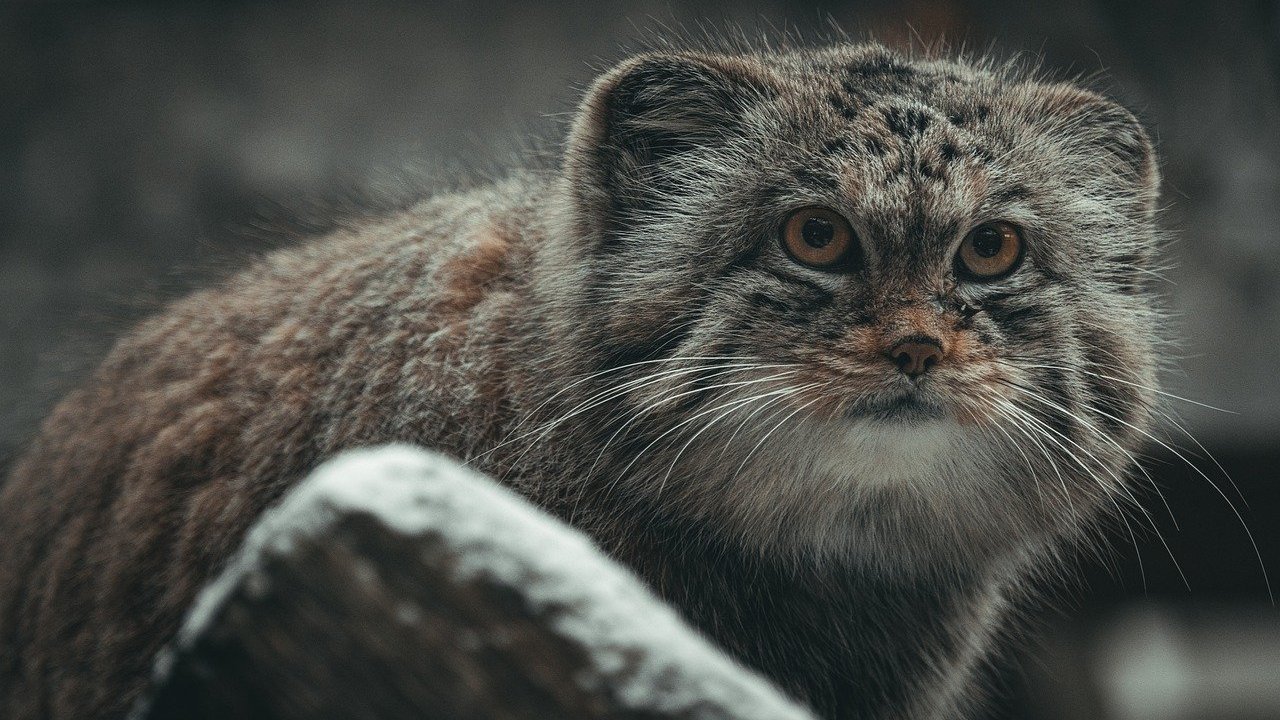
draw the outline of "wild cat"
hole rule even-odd
[[[732,654],[832,718],[956,718],[974,708],[978,672],[1019,588],[1130,494],[1127,477],[1154,410],[1157,313],[1144,279],[1157,249],[1158,170],[1147,133],[1123,107],[1089,90],[978,61],[912,57],[871,44],[735,53],[662,51],[625,60],[589,87],[554,166],[516,171],[495,185],[430,199],[384,220],[357,222],[303,245],[270,254],[222,284],[178,302],[122,339],[88,383],[58,406],[0,493],[0,713],[11,718],[119,717],[141,690],[153,654],[169,638],[197,590],[223,563],[259,514],[319,462],[343,449],[398,440],[442,450],[492,475],[591,535]]]

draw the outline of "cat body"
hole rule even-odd
[[[976,674],[1007,614],[1010,593],[1130,492],[1124,481],[1153,403],[1155,314],[1141,275],[1155,250],[1154,205],[1158,179],[1148,138],[1129,113],[1090,91],[954,61],[910,59],[873,45],[812,50],[739,54],[664,52],[624,61],[589,89],[556,169],[520,172],[490,187],[428,200],[388,219],[352,224],[314,242],[271,254],[221,285],[183,299],[121,340],[90,381],[58,406],[0,493],[0,713],[12,718],[119,717],[142,689],[152,657],[258,515],[320,461],[346,448],[398,441],[439,449],[485,471],[594,537],[725,648],[831,718],[955,718],[974,704]],[[975,280],[956,260],[993,221],[1021,233],[1008,275]],[[796,261],[830,249],[833,221],[849,248],[829,265]],[[816,206],[799,246],[783,243],[797,213]]]

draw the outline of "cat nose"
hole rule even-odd
[[[903,339],[889,351],[889,357],[897,366],[899,371],[912,378],[919,377],[927,372],[942,359],[944,355],[940,343],[932,337],[920,336]]]

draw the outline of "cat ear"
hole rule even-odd
[[[766,70],[740,58],[698,54],[653,54],[628,59],[598,79],[587,91],[569,136],[564,162],[565,174],[580,213],[608,221],[624,223],[647,203],[654,203],[673,187],[673,160],[702,148],[722,146],[740,130],[743,113],[771,92]]]
[[[1099,94],[1071,85],[1053,85],[1047,98],[1051,115],[1064,118],[1067,130],[1079,149],[1090,154],[1082,160],[1101,161],[1132,193],[1142,212],[1149,216],[1155,211],[1160,181],[1160,176],[1154,147],[1149,135],[1135,115],[1119,104]]]

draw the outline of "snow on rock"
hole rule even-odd
[[[225,572],[201,593],[178,635],[177,646],[187,649],[213,620],[237,586],[252,587],[265,553],[288,553],[295,538],[320,536],[335,520],[353,511],[371,513],[388,527],[409,536],[436,533],[457,553],[459,581],[478,576],[517,589],[535,611],[547,615],[558,633],[584,647],[593,664],[578,680],[586,687],[610,686],[620,702],[634,710],[694,717],[774,720],[813,719],[811,714],[788,699],[761,677],[742,667],[697,634],[634,575],[606,557],[588,537],[538,509],[512,491],[446,457],[409,446],[389,446],[345,453],[321,466],[254,526],[241,550]],[[160,676],[172,657],[166,653],[156,663]],[[410,622],[417,609],[407,609],[403,621]]]

